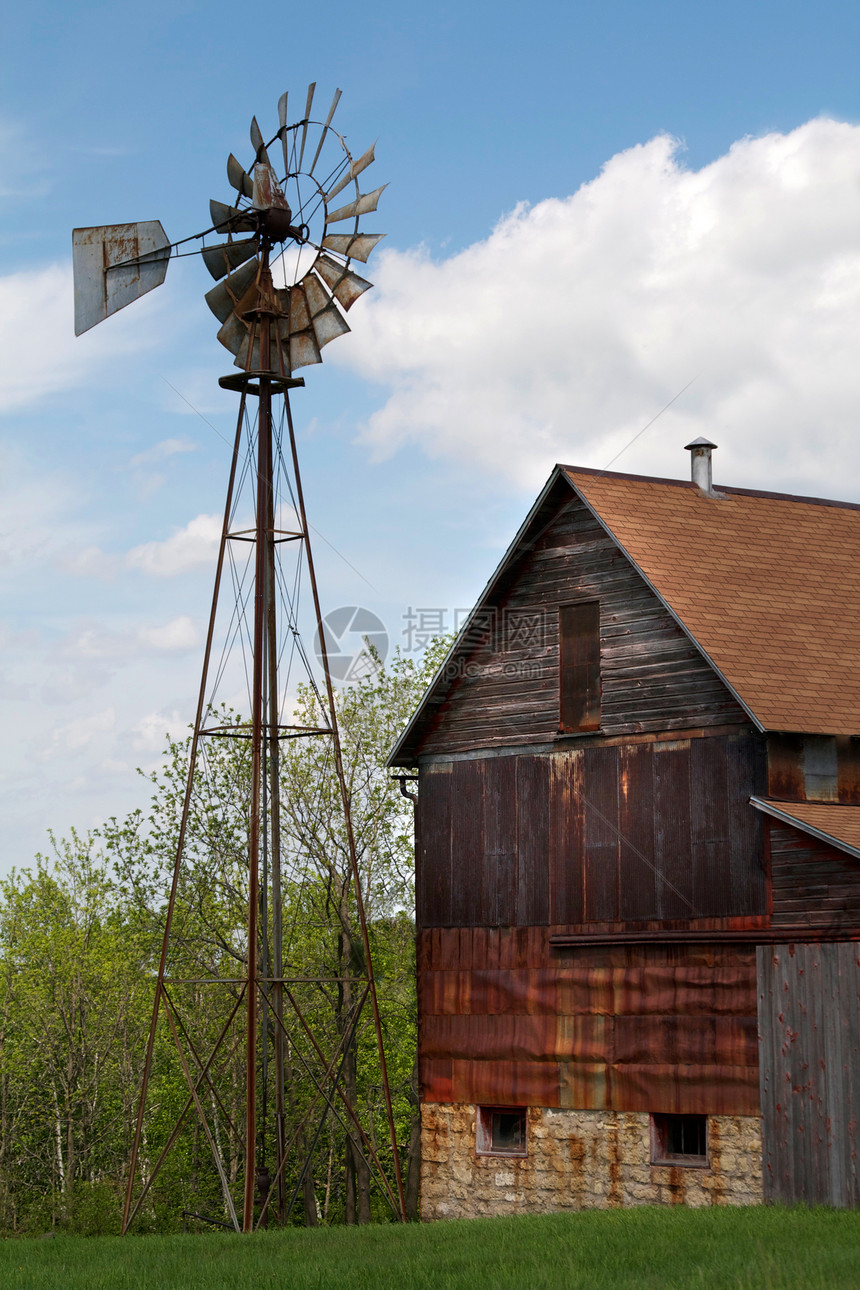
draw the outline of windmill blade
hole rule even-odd
[[[316,83],[314,82],[309,84],[305,113],[301,145],[298,163],[296,169],[301,173],[302,161],[305,148],[309,121],[313,100]]]
[[[375,160],[375,142],[358,160],[353,162],[339,181],[324,197],[327,204]]]
[[[383,191],[388,185],[386,184],[370,193],[358,196],[354,201],[343,207],[339,208],[326,216],[326,225],[376,211],[379,199]]]
[[[385,234],[328,234],[321,243],[322,247],[340,254],[348,258],[366,262],[368,257],[380,240],[386,236]]]
[[[289,298],[289,325],[292,332],[296,333],[310,328],[311,322],[310,310],[303,285],[299,284],[290,289]]]
[[[289,172],[290,168],[288,155],[289,151],[287,136],[287,116],[288,92],[284,92],[280,98],[278,104],[279,122],[280,127],[279,132],[281,138],[284,164],[284,171],[285,175]]]
[[[296,334],[291,334],[289,342],[289,349],[290,366],[293,371],[303,366],[321,363],[322,359],[315,337],[311,331],[307,331]]]
[[[242,195],[251,198],[253,193],[253,184],[251,178],[243,169],[235,156],[231,153],[228,158],[227,167],[228,182]]]
[[[206,302],[213,314],[223,323],[229,318],[251,287],[255,285],[259,265],[257,259],[253,259],[228,276],[205,295]]]
[[[171,245],[159,221],[146,221],[137,223],[74,229],[73,235],[74,315],[75,334],[80,335],[164,282]]]
[[[311,315],[311,324],[319,349],[341,335],[348,333],[350,329],[337,307],[330,299],[320,280],[315,278],[311,272],[302,281]]]
[[[231,314],[224,323],[217,334],[217,338],[233,355],[238,355],[248,341],[250,329],[249,324],[238,318],[235,314]]]
[[[316,151],[308,173],[313,176],[314,169],[319,157],[332,119],[342,94],[341,89],[336,89],[330,109],[324,125]]]
[[[239,208],[230,206],[210,198],[210,213],[215,231],[220,233],[235,232],[255,231],[256,227],[255,221]]]
[[[363,293],[372,288],[372,283],[362,278],[329,257],[321,254],[314,263],[314,269],[330,289],[340,305],[347,311]]]
[[[258,242],[256,238],[230,242],[211,247],[205,247],[200,254],[208,270],[213,278],[219,279],[237,268],[256,255],[258,250]]]
[[[270,165],[263,138],[255,115],[252,119],[250,130],[250,136],[252,147],[254,148],[256,161],[267,165]]]

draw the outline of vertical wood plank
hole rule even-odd
[[[484,760],[455,761],[452,768],[451,863],[451,924],[458,927],[484,923],[484,898],[483,885],[484,851],[483,829],[484,817]]]
[[[484,764],[484,800],[483,913],[484,920],[488,926],[512,926],[516,921],[517,879],[517,791],[516,787],[517,763],[514,757],[488,759]]]
[[[517,922],[521,925],[534,925],[547,924],[549,920],[549,867],[550,833],[549,826],[550,758],[537,756],[520,756],[517,760]]]
[[[694,900],[692,875],[690,813],[690,757],[689,740],[676,743],[654,743],[654,815],[657,912],[660,919],[688,919],[698,916],[700,912]]]
[[[619,917],[630,921],[654,919],[657,913],[654,856],[653,750],[650,744],[629,746],[620,748],[619,777],[619,814],[620,844]]]

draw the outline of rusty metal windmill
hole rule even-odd
[[[279,101],[279,128],[267,143],[255,118],[251,122],[252,161],[247,171],[231,153],[226,174],[237,195],[232,203],[210,202],[211,228],[172,244],[157,221],[74,230],[75,330],[79,335],[163,282],[171,256],[199,253],[216,283],[205,298],[220,324],[218,339],[234,356],[235,373],[221,378],[220,385],[239,394],[239,408],[190,758],[166,912],[122,1224],[126,1232],[186,1123],[196,1117],[212,1152],[231,1225],[246,1232],[264,1223],[271,1209],[288,1218],[285,1173],[290,1153],[284,1104],[286,1050],[300,1057],[316,1091],[305,1118],[310,1149],[298,1176],[305,1177],[324,1116],[337,1115],[399,1218],[406,1216],[366,911],[324,630],[317,634],[325,685],[317,689],[298,630],[298,575],[284,577],[285,552],[291,552],[309,584],[316,623],[323,622],[288,393],[304,384],[293,372],[321,360],[322,347],[350,330],[343,314],[372,285],[352,269],[352,261],[365,262],[382,235],[361,230],[361,217],[375,211],[382,188],[362,194],[358,179],[374,160],[374,147],[353,160],[344,138],[331,126],[341,93],[337,90],[324,121],[313,119],[314,84],[310,85],[301,119],[290,123],[287,94]],[[360,931],[359,972],[352,972],[349,1011],[336,1044],[327,1049],[303,1010],[296,982],[326,984],[323,978],[290,975],[284,961],[283,892],[280,769],[286,739],[328,739],[342,813],[352,904]],[[176,938],[177,895],[183,875],[195,783],[214,739],[243,739],[250,763],[244,898],[243,970],[180,984],[223,988],[217,1038],[203,1051],[177,1001],[170,969]],[[380,1065],[393,1162],[390,1179],[342,1087],[342,1071],[368,1007]],[[159,1147],[148,1141],[146,1178],[138,1179],[158,1026],[165,1026],[187,1085],[187,1100]],[[244,641],[249,717],[226,719],[219,703],[228,654]],[[285,658],[303,661],[318,700],[318,723],[298,725],[291,716]],[[219,1069],[244,1044],[244,1133],[227,1115],[218,1087]],[[241,1145],[241,1202],[225,1167],[224,1136]],[[273,1175],[259,1119],[271,1100],[274,1105]],[[244,543],[245,567],[234,555]],[[243,496],[252,515],[243,520]]]

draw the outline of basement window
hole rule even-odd
[[[707,1144],[707,1115],[652,1114],[651,1119],[651,1165],[669,1165],[693,1167],[708,1167]]]
[[[526,1120],[527,1113],[525,1108],[479,1107],[477,1111],[476,1138],[476,1154],[512,1157],[527,1157]]]
[[[600,606],[598,600],[561,606],[559,610],[559,687],[560,705],[559,733],[565,734],[599,730],[600,725],[601,703],[600,648]]]

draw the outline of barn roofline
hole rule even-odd
[[[694,486],[686,481],[586,469],[562,464],[557,464],[480,595],[426,690],[419,705],[385,763],[389,767],[412,767],[416,764],[414,756],[406,752],[406,748],[432,705],[441,703],[451,683],[440,692],[448,666],[460,650],[478,613],[484,606],[509,568],[527,549],[530,532],[553,490],[560,483],[565,484],[587,508],[644,581],[749,717],[760,732],[765,728],[682,620],[577,486],[568,472],[670,485],[688,489]],[[758,494],[751,490],[725,489],[733,492],[752,495],[789,497],[781,494]],[[534,543],[537,535],[532,535],[529,542]],[[840,505],[853,506],[847,503],[835,503]]]

